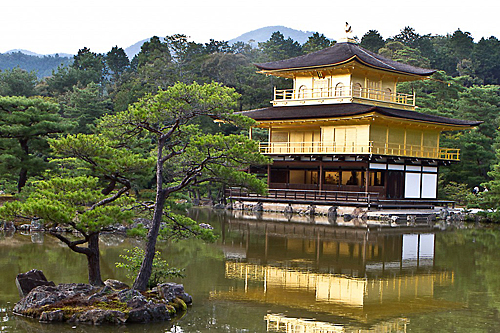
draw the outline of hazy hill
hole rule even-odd
[[[274,32],[278,31],[282,33],[286,39],[291,37],[294,41],[298,42],[303,45],[314,32],[308,31],[302,31],[282,26],[268,26],[245,33],[233,39],[229,40],[229,44],[232,44],[238,41],[248,43],[253,40],[252,46],[257,46],[259,42],[264,42],[268,40]]]
[[[69,65],[73,60],[73,55],[61,53],[50,55],[42,55],[26,50],[17,49],[8,51],[0,55],[0,70],[11,69],[17,67],[30,71],[35,70],[39,78],[50,76],[53,70],[56,70],[60,64]],[[274,32],[278,31],[282,33],[285,38],[291,38],[303,45],[314,32],[308,31],[302,31],[282,26],[268,26],[245,33],[228,41],[230,45],[238,41],[248,43],[252,40],[251,45],[257,47],[259,42],[264,42],[268,40]],[[124,50],[130,60],[139,53],[144,42],[148,41],[151,38],[146,38],[128,47],[124,48]]]
[[[144,42],[148,41],[151,39],[149,38],[142,40],[124,49],[125,52],[127,56],[131,61],[133,57],[139,53]]]
[[[10,51],[6,53],[0,54],[0,70],[10,70],[17,67],[30,72],[35,70],[38,78],[48,77],[61,65],[70,65],[73,61],[73,57],[66,57],[58,55],[31,55],[23,53],[29,51],[24,51],[12,52]]]
[[[245,33],[239,36],[228,41],[230,45],[238,41],[248,43],[253,40],[254,41],[250,44],[255,47],[258,46],[258,42],[264,42],[268,40],[274,32],[278,31],[282,33],[285,38],[291,38],[303,45],[314,32],[308,31],[302,31],[282,26],[268,26]],[[149,38],[140,41],[124,49],[125,52],[130,59],[140,52],[141,47],[143,43],[149,40]]]
[[[47,54],[44,55],[33,52],[28,50],[20,49],[14,49],[6,52],[4,54],[18,53],[18,52],[28,55],[40,57],[51,56],[56,56],[62,57],[73,58],[74,55],[65,53]]]

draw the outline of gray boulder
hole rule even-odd
[[[171,315],[167,308],[165,304],[153,303],[149,303],[144,306],[140,308],[130,310],[128,316],[127,323],[145,323],[153,321],[162,321],[171,319]]]
[[[344,221],[347,222],[348,222],[354,219],[355,217],[351,214],[344,214],[343,217]]]
[[[110,287],[106,285],[103,288],[95,293],[88,297],[88,301],[93,301],[91,302],[100,301],[104,301],[107,297],[109,295],[113,292],[113,289]]]
[[[187,305],[192,305],[192,297],[184,291],[184,288],[182,284],[170,283],[164,283],[157,286],[157,291],[160,297],[169,302],[173,302],[176,298],[180,298]]]
[[[328,209],[327,218],[330,223],[335,223],[337,222],[338,214],[337,209],[339,208],[336,206],[332,206]]]
[[[263,206],[262,202],[259,202],[253,206],[252,209],[255,212],[262,212],[263,210]]]
[[[119,301],[125,303],[131,300],[136,297],[141,298],[145,298],[139,291],[132,289],[127,289],[120,291],[117,295]]]
[[[87,323],[87,324],[100,325],[105,323],[118,324],[125,323],[127,319],[125,314],[120,311],[113,310],[93,309],[77,314],[72,317],[70,321],[72,322]]]
[[[54,311],[46,311],[41,313],[39,320],[41,322],[63,322],[64,320],[64,311],[62,310],[56,310]]]
[[[41,270],[33,269],[25,273],[18,274],[15,281],[21,298],[25,297],[31,290],[39,286],[55,286],[54,282],[47,280],[44,274]]]
[[[143,307],[148,303],[147,299],[143,296],[142,295],[140,296],[135,296],[127,302],[127,307],[131,308],[136,309]]]
[[[215,209],[225,209],[225,205],[222,203],[216,203],[218,204],[214,204],[213,207]]]
[[[107,286],[115,290],[125,289],[129,289],[130,287],[126,284],[118,280],[110,279],[106,279],[108,280],[104,281],[105,286]]]
[[[50,305],[65,299],[80,295],[88,295],[95,289],[91,285],[79,283],[80,284],[72,283],[70,284],[60,284],[57,286],[47,286],[45,285],[39,286],[31,290],[26,297],[22,298],[13,308],[14,313],[23,314],[28,310],[34,308],[39,308],[45,305]]]

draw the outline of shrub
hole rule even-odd
[[[154,260],[153,258],[152,273],[148,283],[148,288],[156,287],[158,284],[166,282],[168,278],[183,277],[182,270],[175,268],[170,268],[167,262],[160,258],[160,252],[156,250]],[[135,247],[131,249],[125,250],[127,254],[120,255],[120,257],[126,261],[124,262],[117,262],[116,267],[128,269],[127,277],[131,279],[135,279],[140,269],[145,254],[145,250]]]

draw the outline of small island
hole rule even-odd
[[[145,323],[155,321],[171,320],[172,318],[185,312],[188,306],[192,304],[192,298],[189,294],[185,293],[182,285],[174,283],[166,283],[160,284],[151,290],[144,292],[140,292],[117,280],[106,280],[103,287],[96,287],[89,284],[76,283],[62,284],[55,285],[54,282],[48,281],[43,273],[38,270],[32,270],[17,276],[16,281],[22,299],[15,305],[13,310],[16,314],[34,318],[42,322],[58,322],[81,323],[97,325],[104,324]]]

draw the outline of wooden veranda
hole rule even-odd
[[[406,208],[413,209],[420,208],[424,209],[439,206],[451,206],[454,208],[455,202],[446,200],[428,199],[388,199],[380,198],[378,192],[363,192],[341,191],[281,189],[269,189],[267,195],[262,195],[250,192],[246,189],[233,187],[226,190],[226,198],[231,201],[269,202],[280,203],[321,205],[340,206],[351,206],[373,208],[398,208],[402,209]]]

